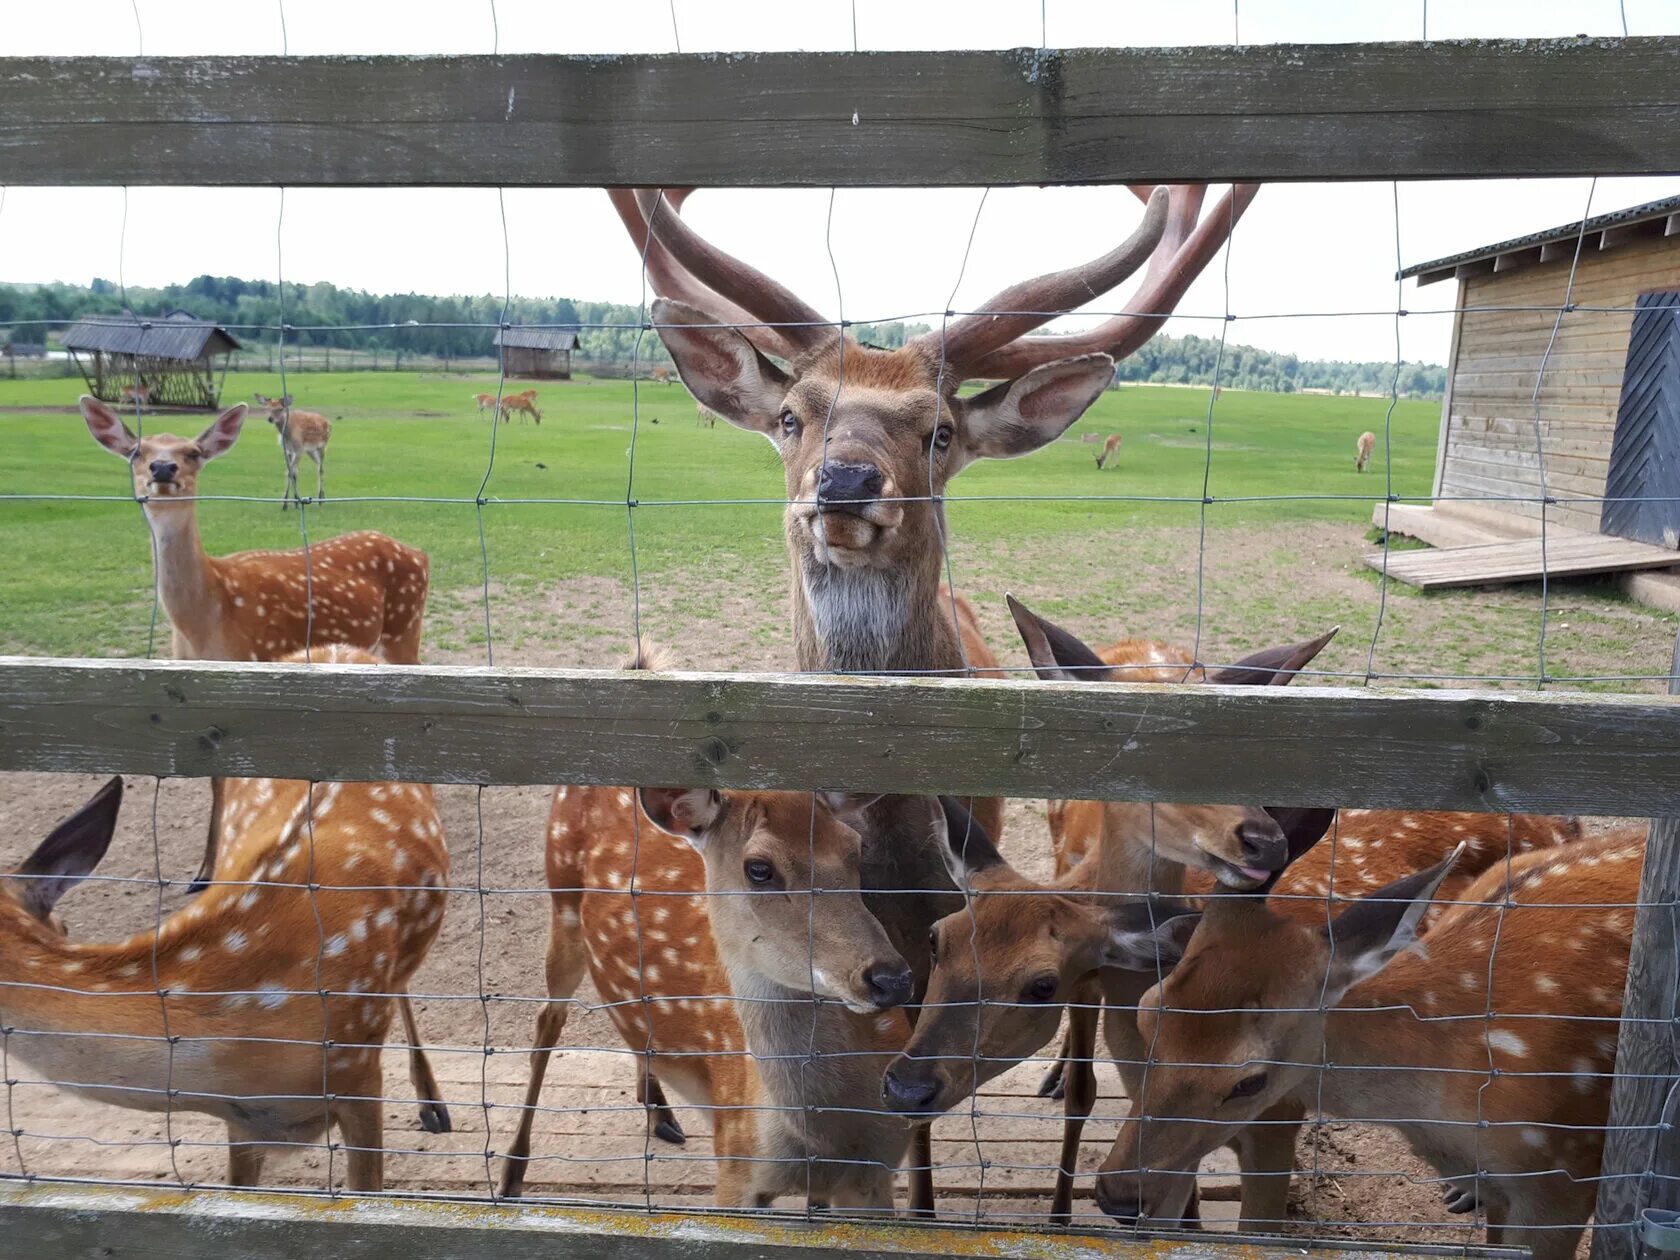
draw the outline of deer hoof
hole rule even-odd
[[[1065,1098],[1065,1085],[1063,1067],[1062,1063],[1058,1062],[1046,1072],[1039,1085],[1037,1092],[1038,1096],[1058,1100]]]
[[[419,1114],[422,1127],[427,1133],[438,1134],[452,1132],[452,1122],[447,1106],[441,1102],[427,1102],[420,1105]]]
[[[1456,1214],[1465,1214],[1476,1210],[1479,1205],[1479,1198],[1475,1185],[1453,1185],[1448,1187],[1445,1193],[1445,1207],[1448,1212]]]
[[[653,1131],[655,1137],[667,1143],[680,1146],[686,1144],[686,1134],[674,1117],[667,1117],[656,1121]]]

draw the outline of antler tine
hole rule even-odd
[[[668,250],[675,261],[701,283],[765,323],[778,325],[777,334],[797,350],[813,349],[832,340],[835,334],[823,316],[782,284],[706,241],[683,220],[658,190],[638,189],[634,193],[643,219],[657,242]]]
[[[959,368],[980,360],[1054,318],[1115,287],[1154,254],[1169,221],[1169,194],[1163,189],[1150,196],[1144,218],[1128,239],[1100,258],[1084,265],[1036,277],[1009,287],[982,304],[978,311],[916,340]]]
[[[1236,184],[1173,250],[1165,250],[1153,261],[1142,286],[1128,303],[1134,313],[1117,316],[1086,332],[1062,337],[1021,338],[995,350],[964,368],[968,377],[1013,377],[1043,364],[1092,352],[1105,352],[1117,359],[1125,358],[1145,344],[1166,321],[1191,284],[1217,252],[1258,191],[1258,184]]]
[[[722,323],[735,325],[760,351],[787,358],[799,353],[776,329],[765,326],[752,314],[700,282],[680,266],[661,243],[649,236],[647,223],[633,189],[609,188],[607,192],[636,248],[643,256],[650,283],[659,296],[686,303],[715,317]],[[678,211],[691,189],[671,189],[665,194],[669,211]]]

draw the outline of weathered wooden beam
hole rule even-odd
[[[68,185],[986,185],[1248,179],[1303,180],[1670,173],[1680,166],[1680,37],[1178,48],[624,56],[0,58],[0,183]]]
[[[1671,812],[1680,793],[1680,702],[1666,697],[1316,688],[1186,687],[1003,680],[847,679],[794,676],[463,668],[0,658],[0,770],[117,772],[177,776],[239,775],[505,784],[626,783],[1155,800],[1632,814]]]
[[[1680,1054],[1680,815],[1680,803],[1670,802],[1669,816],[1654,818],[1648,838],[1629,961],[1611,1099],[1591,1247],[1591,1260],[1631,1260],[1640,1255],[1639,1212],[1647,1208],[1680,1210]],[[1677,637],[1669,694],[1680,695],[1680,641]]]

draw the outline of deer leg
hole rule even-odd
[[[325,497],[324,490],[324,449],[317,449],[310,453],[317,467],[317,501],[323,501]]]
[[[1232,1143],[1238,1158],[1241,1183],[1241,1203],[1239,1228],[1244,1231],[1269,1230],[1275,1232],[1286,1223],[1296,1142],[1305,1108],[1290,1099],[1275,1105],[1239,1133]]]
[[[648,1065],[644,1064],[637,1077],[637,1100],[649,1111],[648,1120],[654,1137],[675,1145],[685,1145],[686,1136],[670,1107],[659,1082]]]
[[[909,1205],[911,1215],[931,1219],[935,1216],[935,1193],[932,1170],[931,1124],[923,1124],[915,1127],[911,1134],[909,1181],[910,1192]],[[885,1206],[891,1207],[890,1189]]]
[[[411,1082],[420,1101],[419,1112],[422,1128],[429,1133],[446,1133],[453,1129],[448,1109],[442,1098],[440,1089],[428,1059],[421,1047],[420,1037],[410,999],[405,988],[395,997],[407,1044]]]
[[[570,908],[571,929],[561,922],[561,913],[557,908],[551,913],[550,938],[546,962],[546,978],[549,1000],[538,1016],[525,1101],[518,1128],[506,1156],[501,1191],[503,1197],[519,1197],[523,1190],[530,1153],[533,1122],[551,1052],[562,1034],[569,1012],[568,1002],[580,983],[586,963],[586,952],[580,937],[575,901],[581,898],[573,898]]]
[[[225,779],[213,777],[210,782],[211,790],[211,811],[204,853],[199,870],[188,887],[188,894],[196,894],[204,891],[213,876],[220,844]]]
[[[266,1150],[255,1130],[229,1121],[228,1128],[229,1145],[227,1182],[232,1187],[256,1187],[262,1184],[262,1170],[265,1162]]]
[[[374,1080],[363,1088],[363,1097],[339,1102],[336,1107],[336,1116],[347,1155],[346,1185],[350,1190],[360,1192],[378,1192],[383,1190],[383,1110],[378,1098],[380,1086],[376,1075]]]
[[[767,1197],[754,1186],[754,1156],[757,1150],[758,1119],[750,1107],[724,1106],[713,1113],[713,1145],[717,1166],[715,1197],[717,1206],[729,1208],[767,1207],[775,1195]]]
[[[1042,1078],[1037,1090],[1038,1096],[1059,1100],[1063,1099],[1065,1094],[1065,1070],[1070,1051],[1068,1034],[1064,1034],[1055,1061]]]
[[[1076,992],[1070,1015],[1068,1033],[1063,1045],[1062,1070],[1065,1083],[1064,1132],[1051,1209],[1051,1222],[1066,1225],[1071,1219],[1071,1200],[1082,1131],[1095,1102],[1096,1086],[1093,1058],[1100,1012],[1100,995],[1094,988],[1086,987]]]

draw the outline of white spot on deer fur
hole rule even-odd
[[[182,963],[193,963],[202,956],[202,948],[195,944],[182,947],[177,953],[177,960]],[[123,974],[132,974],[139,969],[133,965],[123,969]]]
[[[223,942],[223,946],[228,952],[237,953],[242,952],[248,944],[248,938],[245,932],[239,929],[233,929],[228,932]]]
[[[348,945],[348,935],[344,933],[338,933],[326,940],[321,949],[322,957],[335,957],[344,953]]]
[[[1594,1092],[1598,1085],[1598,1079],[1595,1066],[1591,1059],[1583,1057],[1575,1059],[1573,1066],[1573,1072],[1575,1076],[1575,1088],[1579,1093],[1588,1094]]]
[[[631,796],[629,792],[624,790],[619,790],[616,795],[616,800],[619,805],[627,807],[631,804]]]
[[[395,920],[395,911],[389,907],[384,907],[376,913],[373,920],[376,926],[383,928],[389,927]]]
[[[277,1010],[288,1000],[289,996],[284,986],[276,982],[263,982],[256,987],[258,995],[255,999],[258,1005],[267,1010]]]
[[[1556,992],[1559,986],[1555,978],[1542,974],[1538,974],[1533,977],[1533,982],[1536,989],[1543,993],[1551,994]]]
[[[1547,1144],[1548,1136],[1544,1130],[1525,1126],[1520,1130],[1523,1140],[1528,1144],[1534,1147],[1542,1147]]]
[[[1527,1045],[1516,1033],[1504,1030],[1498,1030],[1487,1033],[1487,1042],[1490,1048],[1501,1050],[1515,1057],[1526,1057],[1530,1051]]]
[[[241,896],[236,904],[240,911],[249,911],[255,905],[260,895],[260,889],[254,888],[249,890]],[[274,871],[273,875],[279,875],[280,871]]]

